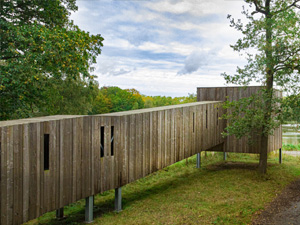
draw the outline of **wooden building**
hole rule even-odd
[[[201,87],[197,88],[197,101],[227,101],[225,100],[231,101],[235,101],[245,97],[249,97],[253,94],[257,93],[262,87],[260,86],[250,86],[246,88],[242,87],[207,87],[203,88]],[[260,136],[252,135],[256,137],[253,144],[249,146],[247,137],[245,137],[238,139],[234,136],[228,136],[225,141],[224,149],[222,148],[213,148],[209,150],[216,151],[232,152],[243,153],[254,153],[258,154],[261,152],[261,148],[260,143],[261,145]],[[282,130],[281,126],[274,130],[274,135],[269,135],[269,145],[268,152],[276,150],[281,149],[282,145]],[[276,97],[282,98],[282,93],[279,91],[275,91]]]
[[[97,115],[89,116],[53,116],[0,122],[0,225],[20,224],[38,217],[47,212],[60,209],[65,206],[78,200],[112,189],[116,189],[174,163],[206,150],[229,152],[259,153],[260,145],[249,146],[245,138],[238,140],[233,137],[222,138],[221,134],[227,122],[218,118],[225,112],[221,105],[227,95],[230,100],[235,100],[257,91],[261,87],[251,87],[246,90],[235,87],[231,88],[198,88],[197,96],[199,102],[186,104]],[[270,146],[269,151],[281,148],[281,127],[269,138]]]
[[[47,212],[58,209],[76,201],[108,190],[117,188],[202,151],[223,143],[224,141],[221,135],[225,125],[224,121],[217,120],[224,110],[219,107],[220,102],[210,101],[122,112],[91,116],[53,116],[0,122],[1,173],[0,186],[0,216],[2,225],[20,224],[38,217]]]

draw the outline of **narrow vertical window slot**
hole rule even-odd
[[[101,126],[100,135],[100,157],[104,157],[104,126]]]
[[[208,128],[208,111],[206,109],[206,128]]]
[[[49,151],[50,139],[50,135],[48,134],[44,134],[44,171],[49,170]]]
[[[114,154],[114,126],[111,126],[111,156],[115,155]]]
[[[193,111],[193,134],[195,131],[195,113]]]

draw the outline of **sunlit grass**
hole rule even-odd
[[[283,144],[282,149],[288,151],[295,151],[299,150],[300,152],[300,144],[296,145],[292,144]]]
[[[288,184],[300,175],[300,158],[284,155],[283,164],[278,164],[278,152],[269,154],[268,174],[263,176],[257,173],[258,155],[228,153],[227,162],[222,161],[222,153],[213,154],[208,153],[206,158],[202,152],[202,169],[196,169],[196,156],[189,158],[188,163],[184,160],[130,184],[122,187],[123,211],[119,213],[113,212],[114,206],[114,191],[109,191],[95,196],[94,224],[245,224],[250,223],[253,213],[263,208],[269,202]],[[82,224],[84,219],[84,199],[65,208],[66,219],[61,221],[55,220],[55,212],[49,213],[29,223],[31,224]]]

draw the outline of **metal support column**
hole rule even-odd
[[[227,153],[225,152],[224,151],[223,156],[224,161],[228,160],[227,159]]]
[[[281,165],[282,161],[282,148],[279,148],[279,162]]]
[[[196,168],[201,168],[201,152],[199,153],[197,153],[197,157],[196,162],[197,160],[196,164]]]
[[[90,196],[86,198],[85,213],[85,223],[92,223],[93,221],[93,210],[94,196]]]
[[[118,212],[122,211],[122,198],[121,187],[117,188],[115,190],[115,212]]]
[[[64,218],[64,208],[63,207],[61,208],[56,210],[56,218],[60,220]]]

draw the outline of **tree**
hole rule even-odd
[[[96,62],[96,58],[101,52],[103,38],[99,35],[91,35],[87,32],[80,30],[69,18],[70,12],[78,9],[74,0],[60,0],[46,1],[34,0],[30,1],[16,0],[1,0],[0,16],[0,44],[1,48],[0,65],[1,70],[0,79],[0,120],[32,116],[39,112],[45,101],[51,101],[49,94],[48,88],[54,85],[50,83],[58,84],[62,81],[72,79],[75,81],[84,82],[86,87],[94,83],[94,77],[89,73],[94,69],[90,66]]]
[[[223,73],[226,82],[241,85],[248,85],[253,81],[258,82],[264,86],[263,90],[247,99],[243,99],[239,102],[227,103],[225,107],[233,107],[231,111],[233,113],[224,117],[230,120],[227,129],[227,135],[233,134],[239,137],[246,135],[251,138],[251,134],[253,131],[263,136],[261,144],[263,148],[260,154],[259,171],[266,174],[267,162],[268,136],[282,121],[282,113],[286,104],[279,106],[280,100],[274,94],[274,86],[282,90],[296,96],[299,92],[300,52],[300,29],[299,25],[300,19],[299,11],[300,7],[300,0],[244,0],[248,4],[248,8],[244,7],[242,12],[248,21],[245,25],[241,20],[235,20],[228,14],[231,26],[242,33],[243,37],[239,39],[235,44],[231,46],[234,50],[241,53],[245,52],[248,63],[244,68],[237,67],[236,74],[230,75]],[[248,106],[251,105],[252,109]]]
[[[115,112],[131,110],[136,109],[140,109],[144,108],[144,102],[141,95],[140,94],[137,90],[133,89],[126,89],[124,90],[118,87],[102,87],[99,91],[99,92],[94,102],[93,107],[91,114],[99,114],[104,113]]]
[[[300,94],[296,95],[290,95],[283,99],[283,100],[282,104],[284,109],[283,114],[283,118],[284,122],[296,122],[299,126],[300,122]]]

